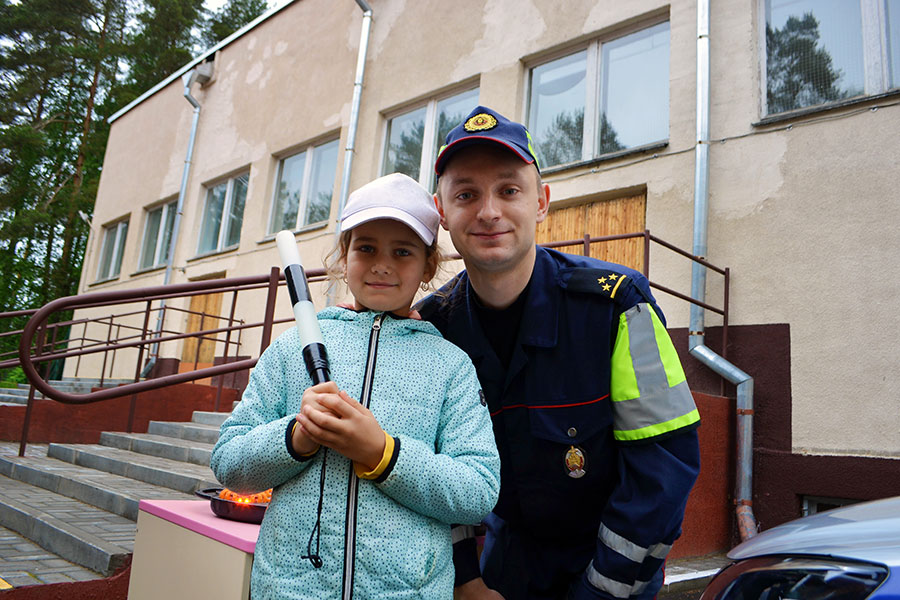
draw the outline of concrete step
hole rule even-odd
[[[132,552],[136,525],[133,521],[50,491],[0,475],[0,526],[13,531],[43,548],[66,560],[106,576],[110,575],[127,561],[128,555]]]
[[[192,415],[192,422],[199,424],[213,426],[219,429],[221,425],[230,415],[230,413],[201,411],[194,411]]]
[[[166,458],[155,457],[113,447],[96,444],[59,444],[51,443],[48,449],[48,456],[65,462],[167,488],[184,493],[191,494],[200,489],[214,487],[218,485],[210,467]]]
[[[137,520],[139,499],[194,499],[193,495],[171,489],[65,462],[49,457],[34,457],[0,456],[0,474],[12,479],[59,494],[135,521]]]
[[[211,452],[214,444],[176,438],[153,434],[134,434],[111,432],[102,432],[99,444],[147,455],[200,465],[209,466]]]
[[[2,395],[8,395],[21,396],[27,398],[30,388],[30,387],[26,385],[23,388],[23,384],[19,384],[19,387],[13,388],[0,388],[0,392],[2,392]]]
[[[213,445],[217,442],[219,434],[219,426],[206,425],[195,423],[174,422],[150,421],[148,428],[148,433],[163,436],[204,443]]]
[[[101,579],[103,575],[69,561],[50,551],[40,547],[32,541],[5,527],[0,527],[0,590],[7,586],[18,587],[32,586],[40,584],[73,583]]]
[[[0,403],[13,405],[20,406],[27,404],[27,395],[24,396],[8,394],[4,393],[0,393]]]

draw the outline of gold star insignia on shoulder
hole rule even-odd
[[[627,275],[608,272],[601,277],[597,278],[597,282],[603,292],[608,293],[610,298],[614,298],[617,292],[627,277]]]
[[[631,289],[634,283],[629,274],[624,273],[624,267],[616,269],[616,265],[609,265],[614,268],[577,267],[561,270],[560,285],[573,292],[593,294],[618,303],[624,303],[631,298]]]

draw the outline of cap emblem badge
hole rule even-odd
[[[469,132],[489,130],[497,126],[498,122],[494,116],[487,113],[480,113],[473,116],[466,121],[464,125],[464,129]]]

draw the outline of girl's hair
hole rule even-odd
[[[341,232],[337,245],[325,256],[325,265],[327,276],[334,281],[345,281],[345,268],[352,231]],[[434,271],[432,277],[427,286],[429,291],[436,291],[432,283],[443,263],[446,259],[438,245],[437,235],[432,244],[425,249],[426,268],[430,268]]]

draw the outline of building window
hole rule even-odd
[[[669,114],[669,61],[670,31],[668,21],[616,39],[595,41],[585,48],[560,58],[537,65],[530,69],[528,126],[536,145],[541,168],[592,159],[607,154],[666,140],[668,136]]]
[[[478,105],[479,89],[475,88],[447,97],[432,99],[423,106],[388,119],[382,174],[397,172],[403,173],[418,181],[427,189],[433,189],[434,177],[434,164],[438,152],[450,130],[457,125]]]
[[[147,211],[141,255],[139,266],[141,270],[148,269],[166,264],[168,260],[170,242],[175,220],[177,202],[173,201],[166,204]]]
[[[830,103],[853,97],[883,93],[900,85],[900,0],[764,0],[765,20],[765,114],[775,114]]]
[[[101,281],[116,278],[120,274],[121,266],[128,227],[128,220],[123,220],[105,227],[104,228],[100,262],[97,275],[97,280]]]
[[[311,147],[280,161],[272,215],[270,221],[269,233],[275,233],[283,229],[294,230],[309,225],[326,221],[330,218],[338,153],[338,139],[317,146]]]
[[[205,204],[199,242],[198,253],[203,254],[225,250],[237,246],[240,241],[240,234],[249,178],[249,174],[243,174],[209,188]]]

